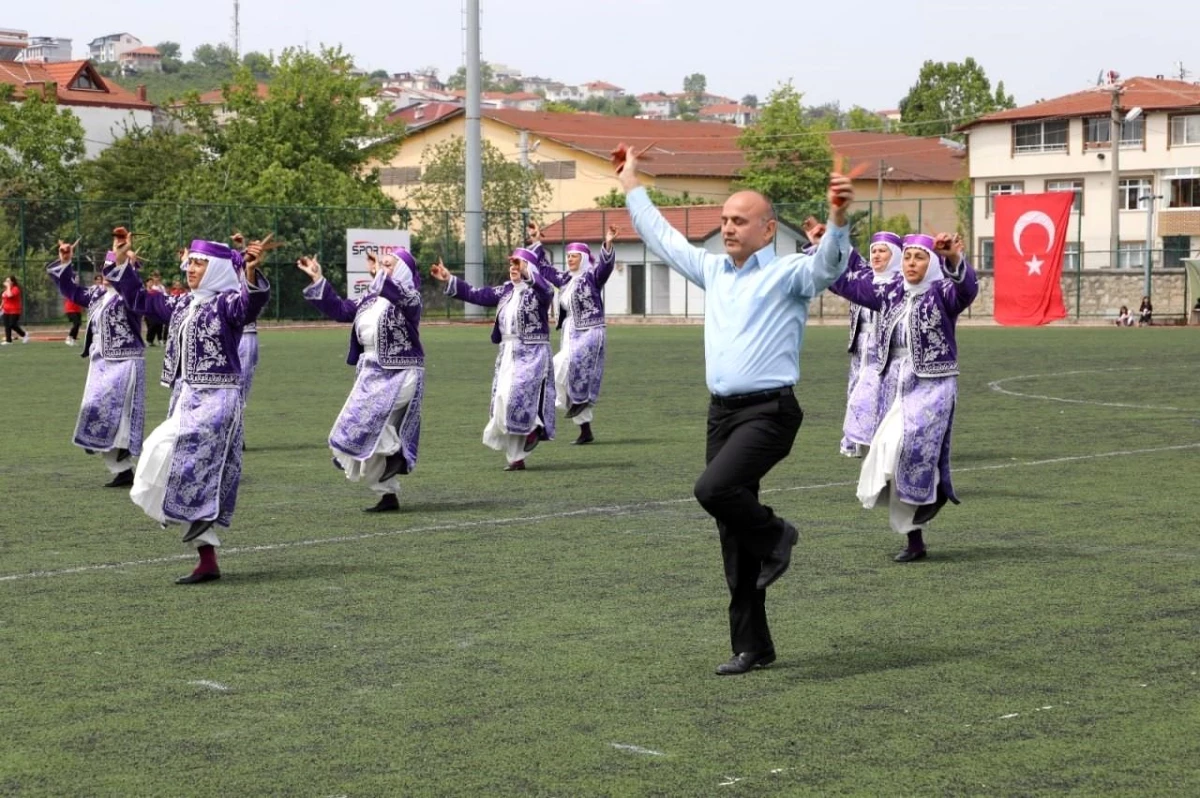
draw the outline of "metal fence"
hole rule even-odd
[[[441,258],[451,271],[463,273],[465,252],[462,213],[394,208],[355,208],[86,201],[0,200],[0,272],[17,276],[25,295],[24,321],[35,324],[62,321],[62,303],[43,269],[55,256],[57,240],[80,241],[76,265],[86,281],[102,261],[114,227],[122,225],[136,232],[135,247],[149,271],[160,271],[168,285],[179,276],[177,250],[197,238],[226,241],[235,230],[256,238],[271,233],[284,246],[269,253],[266,267],[275,289],[263,319],[304,320],[318,317],[301,295],[307,279],[293,265],[300,255],[316,255],[333,284],[345,286],[347,228],[408,229],[412,234],[412,251],[424,268]],[[1113,315],[1107,299],[1087,298],[1090,275],[1107,273],[1128,278],[1143,274],[1146,290],[1119,289],[1130,295],[1123,304],[1136,305],[1142,292],[1162,297],[1166,304],[1155,303],[1160,314],[1185,315],[1189,309],[1174,282],[1182,283],[1182,269],[1175,268],[1187,251],[1145,248],[1143,241],[1114,253],[1083,237],[1082,217],[1074,214],[1064,264],[1064,295],[1073,318]],[[986,197],[859,200],[851,215],[854,244],[865,252],[871,234],[883,228],[901,233],[959,231],[967,242],[968,256],[986,278],[992,266],[992,239],[987,234]],[[551,245],[578,240],[599,244],[609,223],[628,229],[628,216],[624,208],[535,213]],[[486,279],[490,284],[506,280],[506,258],[511,249],[522,244],[529,213],[484,213]],[[693,206],[666,210],[674,225],[696,240],[716,234],[720,216],[715,207]],[[450,318],[465,315],[462,303],[448,300],[431,280],[425,280],[426,316]],[[779,218],[796,237],[807,216],[825,219],[825,204],[777,206]],[[701,304],[685,298],[675,315],[699,316]],[[814,302],[813,315],[820,316],[837,303]],[[650,264],[653,257],[643,250],[642,264]],[[641,313],[654,316],[648,302]]]

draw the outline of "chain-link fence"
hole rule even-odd
[[[17,277],[25,296],[24,321],[35,324],[62,321],[62,303],[43,269],[55,256],[57,240],[80,241],[76,265],[88,282],[110,245],[112,229],[120,224],[135,232],[135,248],[149,272],[159,271],[168,287],[182,277],[176,252],[194,239],[227,240],[235,230],[255,239],[270,233],[284,246],[269,253],[266,267],[274,288],[264,320],[310,320],[318,317],[301,295],[307,280],[293,265],[301,255],[316,255],[334,286],[346,288],[347,229],[409,229],[413,252],[425,270],[440,258],[452,272],[463,274],[465,253],[462,213],[386,208],[352,208],[83,201],[0,200],[0,272]],[[1158,249],[1147,249],[1144,240],[1122,241],[1119,252],[1110,251],[1106,228],[1096,236],[1077,212],[1072,218],[1063,265],[1063,292],[1072,319],[1114,316],[1121,305],[1137,307],[1143,294],[1152,294],[1158,317],[1186,317],[1190,302],[1183,277],[1182,260],[1200,247],[1200,227],[1194,236],[1164,236]],[[566,242],[583,241],[597,248],[610,224],[622,229],[618,253],[619,271],[605,292],[612,315],[703,316],[703,292],[686,286],[636,240],[625,208],[534,213],[560,266]],[[853,244],[865,253],[871,234],[884,229],[899,233],[958,231],[967,243],[967,255],[980,271],[984,291],[968,315],[991,317],[988,293],[994,254],[994,225],[987,197],[949,197],[862,199],[856,202],[851,214]],[[506,279],[507,255],[522,242],[530,213],[483,213],[485,281],[493,285]],[[720,251],[720,207],[715,205],[663,208],[672,224],[696,244]],[[804,243],[803,222],[810,216],[824,220],[827,210],[822,202],[810,205],[780,205],[776,209],[781,221],[778,250],[789,253]],[[464,316],[463,304],[447,299],[431,279],[424,284],[427,318]],[[812,316],[841,315],[842,305],[824,296],[812,308]]]

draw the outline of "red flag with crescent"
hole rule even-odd
[[[1038,194],[997,196],[994,200],[995,224],[994,253],[994,318],[999,324],[1013,326],[1032,326],[1043,325],[1066,317],[1061,285],[1063,258],[1074,195],[1066,191]]]

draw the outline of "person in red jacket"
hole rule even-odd
[[[71,327],[67,334],[65,341],[66,345],[72,346],[76,345],[78,335],[82,322],[83,307],[73,301],[69,298],[64,298],[63,306],[64,312],[71,324]]]
[[[28,343],[31,339],[29,334],[19,325],[23,302],[19,285],[15,275],[11,275],[5,278],[0,305],[0,311],[3,315],[5,331],[5,339],[0,345],[9,345],[12,341],[12,335],[15,331],[22,339],[23,343]]]

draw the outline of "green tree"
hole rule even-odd
[[[833,156],[826,132],[807,120],[802,102],[803,97],[789,81],[772,92],[762,107],[758,122],[744,131],[738,139],[746,164],[739,177],[740,186],[759,191],[777,203],[821,203],[825,197]]]
[[[77,194],[79,165],[85,155],[84,130],[77,117],[68,110],[59,108],[54,100],[31,88],[21,102],[10,101],[15,90],[8,84],[0,84],[0,228],[23,229],[26,248],[50,248],[63,224],[74,216],[74,200]],[[17,252],[0,252],[0,257],[13,257]],[[23,200],[20,204],[2,202],[7,199]]]
[[[244,55],[241,63],[249,69],[256,79],[264,80],[269,78],[273,72],[274,66],[272,58],[265,54],[258,52],[251,52]]]
[[[537,215],[549,200],[552,192],[548,182],[540,171],[525,168],[505,158],[499,148],[485,140],[482,151],[484,234],[494,257],[504,255],[524,241],[525,210]],[[422,158],[422,176],[420,186],[410,195],[413,209],[432,239],[440,232],[444,239],[458,242],[462,239],[465,210],[465,141],[460,137],[454,137],[425,148]],[[461,259],[459,251],[442,253],[447,261],[457,262]]]
[[[711,205],[716,203],[711,199],[694,196],[685,191],[678,195],[668,194],[654,187],[647,187],[647,194],[654,204],[661,207],[680,206]],[[624,208],[626,205],[624,193],[618,191],[614,188],[605,195],[595,197],[594,201],[597,208]]]
[[[543,110],[547,112],[560,113],[576,113],[579,109],[578,104],[567,101],[546,101],[543,105]]]
[[[490,63],[485,61],[481,62],[480,74],[482,87],[480,91],[502,91],[504,86],[496,81],[494,70]],[[466,90],[466,66],[460,66],[456,72],[447,79],[446,84],[447,89],[462,91]]]
[[[386,81],[390,76],[389,72],[384,69],[378,69],[370,73],[369,78],[374,81]]]
[[[234,82],[224,88],[224,104],[232,116],[218,125],[213,108],[199,104],[194,94],[180,114],[180,120],[195,137],[204,159],[164,183],[151,204],[143,207],[132,223],[147,234],[150,258],[168,259],[175,246],[188,237],[227,237],[235,226],[253,234],[269,229],[289,245],[278,257],[285,259],[317,251],[336,237],[335,229],[360,225],[367,215],[359,208],[375,211],[373,225],[392,222],[395,205],[382,191],[373,162],[387,162],[401,143],[403,128],[386,120],[386,111],[371,113],[360,101],[373,93],[368,79],[353,74],[352,60],[339,49],[323,49],[319,54],[290,48],[281,53],[268,97],[259,98],[253,74],[242,65]],[[200,203],[237,205],[236,211],[222,207],[206,210]],[[337,276],[340,256],[335,251],[332,274]]]
[[[615,116],[632,117],[641,113],[641,106],[635,97],[628,95],[623,95],[614,101],[603,97],[592,97],[578,104],[577,108],[583,111]]]
[[[155,49],[159,52],[163,59],[170,59],[181,60],[181,48],[179,43],[170,41],[164,41],[155,45]]]
[[[758,96],[754,94],[747,94],[740,100],[741,104],[752,108],[757,108],[759,104]]]
[[[963,63],[925,61],[916,81],[900,104],[902,131],[910,135],[925,136],[948,136],[958,127],[991,112],[1015,107],[1014,97],[1005,93],[1003,82],[999,82],[994,90],[982,66],[969,56]]]
[[[220,67],[228,68],[237,63],[237,59],[231,48],[227,44],[222,43],[215,46],[208,44],[202,44],[193,50],[192,61],[200,66],[209,68]]]
[[[707,83],[706,76],[701,73],[694,73],[685,77],[683,81],[683,91],[693,97],[698,97],[706,92],[707,88]]]
[[[845,128],[852,131],[884,132],[886,128],[884,119],[877,113],[856,105],[852,107],[845,117]]]
[[[833,101],[805,108],[804,113],[806,121],[818,128],[826,130],[835,130],[841,128],[843,115],[839,102]]]

